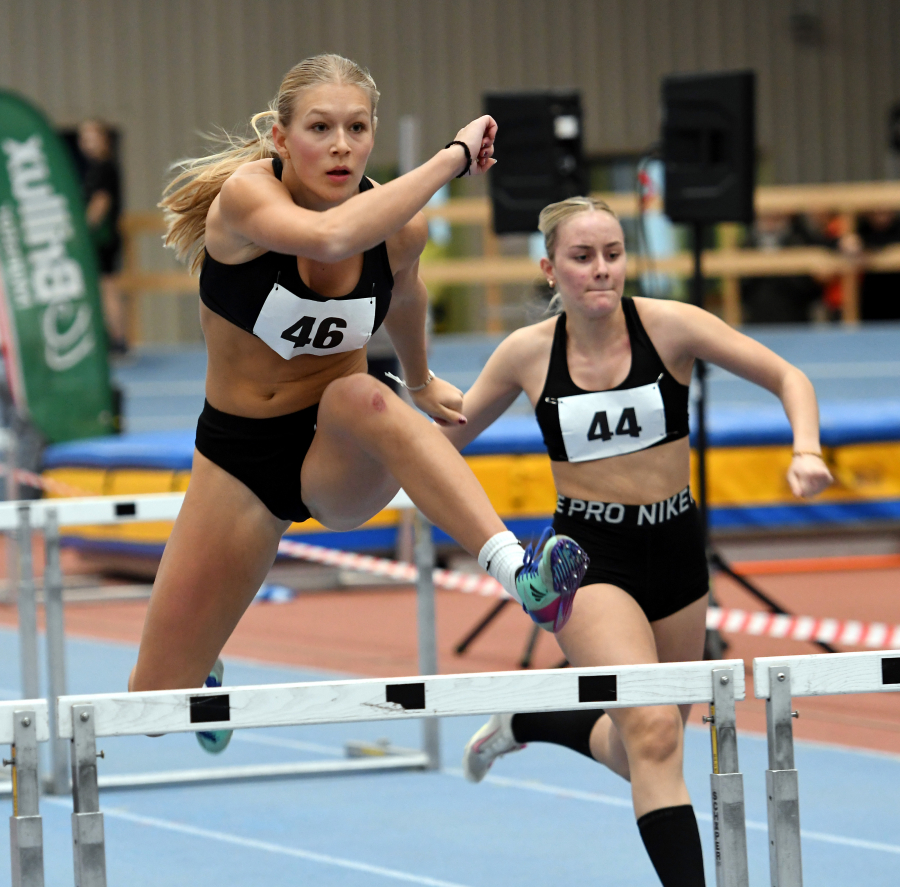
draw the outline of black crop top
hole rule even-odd
[[[324,355],[362,348],[382,323],[390,306],[393,284],[386,244],[382,242],[363,254],[363,268],[358,282],[350,294],[332,299],[324,297],[309,288],[300,277],[296,256],[269,251],[245,263],[230,265],[218,262],[206,253],[200,275],[200,298],[209,309],[244,330],[260,338],[285,359],[304,353]],[[277,157],[273,159],[274,174],[281,179],[282,161]],[[372,183],[364,176],[360,183],[360,192],[372,189]]]
[[[566,314],[559,315],[555,328],[545,385],[535,408],[535,413],[551,460],[577,462],[601,459],[645,449],[685,437],[689,434],[688,411],[689,386],[682,385],[666,369],[642,324],[632,298],[622,298],[622,304],[631,346],[631,367],[625,380],[617,388],[593,392],[578,387],[571,379],[567,362]]]

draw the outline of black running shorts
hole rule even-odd
[[[671,615],[707,594],[709,589],[709,576],[699,513],[689,489],[685,488],[680,493],[660,502],[640,506],[597,502],[559,497],[553,523],[554,531],[571,537],[585,550],[591,561],[581,586],[601,583],[615,585],[628,593],[635,599],[651,622]]]
[[[236,478],[251,490],[277,518],[298,522],[307,520],[312,516],[301,499],[301,470],[304,459],[312,443],[316,428],[318,404],[291,414],[262,419],[247,418],[221,412],[206,402],[198,421],[195,445],[201,454]]]

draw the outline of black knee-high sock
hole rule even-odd
[[[604,713],[602,709],[518,714],[514,715],[511,723],[513,735],[518,743],[546,742],[565,746],[593,759],[590,749],[589,740],[591,732],[595,724]]]
[[[687,804],[654,810],[639,818],[637,822],[645,847],[659,877],[663,887],[705,887],[702,851],[696,819],[692,805]]]

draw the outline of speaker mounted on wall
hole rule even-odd
[[[699,223],[752,222],[754,217],[755,161],[755,74],[751,70],[710,74],[675,75],[664,78],[662,86],[663,125],[662,129],[663,157],[665,169],[665,212],[673,222]]]
[[[582,148],[582,115],[580,93],[576,91],[548,90],[537,92],[491,92],[484,95],[484,109],[499,123],[494,153],[499,162],[488,176],[493,213],[495,233],[531,233],[537,230],[539,212],[549,203],[588,193],[588,176]]]

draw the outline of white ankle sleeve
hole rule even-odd
[[[514,535],[511,531],[504,531],[490,538],[481,549],[478,556],[479,565],[498,581],[516,600],[520,600],[515,584],[516,572],[522,565],[525,552]]]

